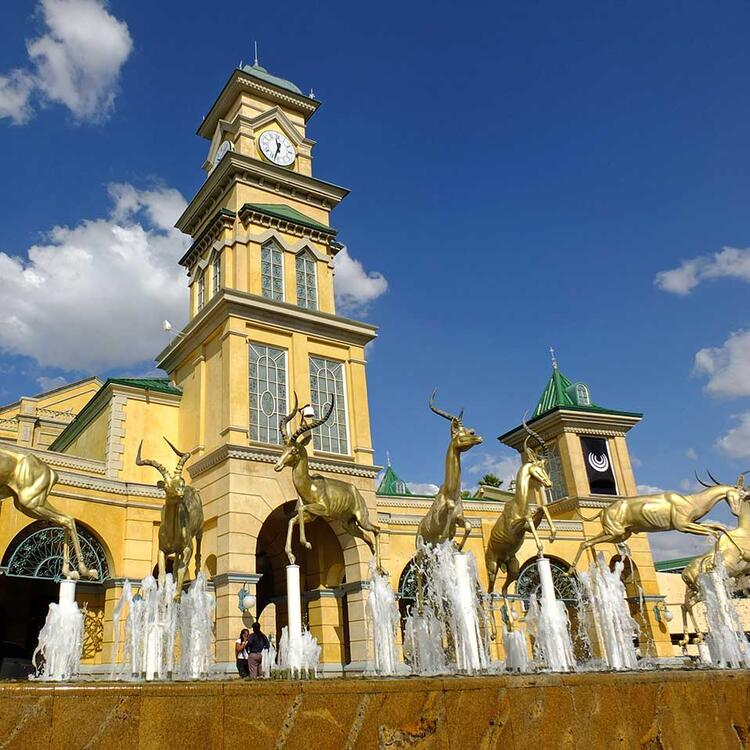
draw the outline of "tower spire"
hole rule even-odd
[[[257,67],[259,66],[258,49],[257,40],[255,40],[254,43],[254,66]]]
[[[551,356],[552,366],[554,370],[558,370],[558,363],[556,355],[555,350],[552,346],[550,346],[549,351]]]

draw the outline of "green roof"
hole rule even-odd
[[[689,557],[684,557],[654,562],[654,567],[657,572],[681,572],[695,557],[691,556]]]
[[[405,482],[401,480],[390,465],[388,465],[376,492],[377,495],[392,496],[399,496],[412,495]]]
[[[241,67],[243,71],[259,79],[277,86],[297,94],[302,95],[301,91],[295,84],[288,80],[270,74],[265,68],[257,64],[247,65]]]
[[[303,214],[297,210],[285,204],[267,204],[245,203],[239,211],[240,214],[247,210],[254,210],[274,217],[280,219],[295,223],[303,226],[330,234],[336,234],[336,230]]]
[[[63,451],[86,427],[93,419],[100,410],[98,404],[101,404],[100,397],[111,384],[120,385],[168,394],[182,396],[182,391],[174,386],[168,378],[108,378],[93,397],[86,403],[82,409],[49,446],[49,450],[56,451]]]

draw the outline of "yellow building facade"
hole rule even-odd
[[[193,239],[181,262],[186,272],[187,325],[156,358],[164,378],[90,378],[0,408],[0,445],[37,454],[60,474],[50,501],[79,521],[88,557],[102,572],[102,581],[78,584],[79,601],[87,605],[86,669],[103,672],[112,659],[112,612],[126,579],[136,581],[154,572],[158,553],[157,537],[163,498],[153,468],[135,465],[138,446],[143,441],[143,455],[169,466],[177,461],[163,437],[194,454],[187,466],[190,482],[200,490],[204,506],[203,569],[216,593],[216,661],[230,671],[234,669],[234,640],[256,616],[268,632],[278,635],[286,620],[284,536],[297,499],[290,471],[273,472],[282,447],[277,421],[294,403],[311,404],[317,413],[334,398],[332,419],[316,430],[309,449],[311,470],[355,484],[380,526],[383,563],[407,607],[415,533],[432,499],[411,494],[389,466],[377,490],[367,388],[365,347],[378,334],[374,326],[336,314],[333,282],[335,254],[342,248],[329,216],[349,191],[313,175],[314,141],[307,136],[308,122],[320,104],[290,83],[253,64],[234,71],[197,130],[207,143],[206,179],[176,225]],[[548,499],[559,536],[546,549],[561,570],[572,560],[581,541],[597,533],[597,523],[583,520],[578,512],[604,507],[615,496],[636,494],[625,435],[641,416],[594,406],[585,385],[570,383],[555,367],[530,423],[548,444],[554,486]],[[302,574],[303,612],[321,646],[324,672],[363,671],[369,663],[366,608],[369,550],[342,528],[319,520],[309,527],[310,551],[294,544]],[[5,640],[32,649],[59,573],[59,546],[52,529],[33,523],[7,502],[0,507],[0,600],[5,616]],[[626,570],[633,611],[641,621],[646,649],[657,655],[671,654],[670,635],[652,612],[662,598],[646,537],[632,538],[632,565]],[[482,486],[465,504],[473,529],[466,548],[475,554],[482,586],[487,585],[483,549],[509,493]],[[604,494],[597,492],[586,464],[586,445],[593,439],[612,479]],[[519,602],[534,588],[532,540],[520,552]],[[521,425],[500,437],[505,444],[521,452],[525,433]],[[237,600],[240,589],[256,595],[256,610],[244,613]],[[561,596],[566,597],[570,579],[557,576]],[[601,546],[609,561],[618,554],[614,547]],[[501,645],[493,644],[493,656],[502,657]]]

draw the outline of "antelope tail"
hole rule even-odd
[[[589,522],[597,520],[601,515],[603,508],[601,509],[591,517],[584,516],[576,507],[573,511],[583,520]]]

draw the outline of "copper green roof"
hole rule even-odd
[[[261,80],[292,92],[296,94],[302,95],[301,91],[295,84],[288,80],[270,74],[264,67],[257,64],[247,65],[241,67],[243,71]]]
[[[672,572],[677,573],[682,571],[694,558],[694,556],[678,558],[654,562],[654,567],[657,572]]]
[[[386,469],[386,470],[376,492],[377,495],[392,496],[397,496],[412,495],[405,482],[401,480],[390,465]]]
[[[168,378],[109,378],[86,404],[76,416],[57,437],[48,448],[53,451],[63,451],[86,427],[93,419],[100,410],[102,404],[100,397],[110,385],[118,385],[181,396],[182,391],[174,386]]]
[[[336,234],[336,230],[303,214],[299,211],[288,205],[284,204],[267,204],[245,203],[239,211],[240,217],[246,210],[251,210],[266,214],[273,217],[294,223],[323,232],[334,235]]]

